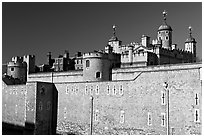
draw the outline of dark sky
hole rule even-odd
[[[156,2],[152,3],[148,2],[142,3],[135,2],[135,3],[79,3],[52,3],[48,2],[42,3],[24,3],[20,2],[16,3],[9,2],[2,4],[2,54],[3,58],[2,63],[10,61],[12,56],[22,56],[27,54],[36,55],[36,64],[46,63],[46,54],[51,50],[53,57],[58,57],[59,54],[63,54],[65,50],[69,50],[72,57],[76,51],[87,52],[104,48],[107,44],[108,39],[112,36],[112,25],[116,23],[117,29],[116,34],[121,41],[122,39],[122,44],[127,44],[131,42],[140,42],[143,34],[150,36],[152,42],[152,39],[156,39],[157,31],[158,27],[162,24],[163,20],[162,13],[164,9],[168,12],[167,19],[167,23],[173,28],[173,43],[178,44],[178,48],[184,49],[184,43],[188,35],[188,26],[191,25],[193,29],[193,36],[197,42],[197,56],[202,59],[202,3],[191,3],[193,2],[185,3],[162,3]]]

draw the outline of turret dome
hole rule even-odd
[[[171,26],[170,26],[165,23],[166,24],[162,24],[158,29],[158,31],[165,30],[167,30],[172,31],[172,30]]]

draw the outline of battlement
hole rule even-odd
[[[12,61],[15,62],[23,62],[23,57],[15,56],[16,57],[12,57]]]
[[[16,61],[18,62],[11,61],[13,62],[8,62],[7,66],[10,67],[26,67],[26,63],[24,62]]]
[[[99,58],[108,59],[108,54],[107,53],[99,52],[87,52],[89,53],[84,53],[83,56],[83,58]]]
[[[23,58],[25,59],[30,58],[31,59],[35,59],[35,55],[24,55]]]

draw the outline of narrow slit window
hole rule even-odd
[[[107,85],[107,95],[110,95],[110,87],[111,86]]]
[[[116,95],[116,89],[114,85],[113,88],[113,95]]]
[[[99,121],[99,110],[96,110],[95,113],[95,120],[96,122]]]
[[[93,95],[93,86],[90,86],[90,95]]]
[[[96,89],[96,95],[99,95],[99,86],[97,84]]]
[[[122,95],[123,95],[123,87],[124,86],[120,85],[120,90],[119,94]]]
[[[150,126],[152,125],[152,115],[149,111],[148,114],[148,124],[147,122],[148,126]]]
[[[69,94],[69,87],[67,85],[66,90],[66,94]]]
[[[165,127],[165,113],[161,113],[161,126]]]
[[[196,122],[200,122],[200,120],[199,109],[195,109],[195,115],[194,113],[195,118],[194,121]]]
[[[42,101],[40,101],[39,104],[39,110],[42,111],[43,107]]]
[[[85,96],[88,92],[88,88],[89,87],[85,86]]]
[[[67,117],[67,110],[65,106],[64,111],[64,119],[68,118]]]
[[[47,110],[50,110],[51,108],[51,102],[49,100],[47,103]]]
[[[196,92],[195,99],[195,104],[198,105],[198,94]]]
[[[122,125],[125,121],[125,112],[122,110],[120,113],[120,122]]]
[[[165,94],[163,90],[161,93],[161,105],[165,105]]]

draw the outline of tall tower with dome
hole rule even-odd
[[[193,55],[193,62],[197,61],[196,60],[196,43],[197,43],[195,39],[195,38],[192,37],[192,28],[193,27],[189,26],[189,35],[185,42],[185,51],[191,52]]]
[[[113,52],[116,53],[121,53],[121,47],[122,41],[119,40],[116,35],[116,27],[117,26],[113,25],[113,36],[109,39],[108,44],[109,45],[113,48]]]
[[[167,49],[171,49],[172,41],[172,30],[171,26],[170,26],[166,23],[166,19],[167,13],[166,11],[163,11],[163,19],[164,19],[163,23],[159,28],[157,33],[157,37],[158,41],[161,41],[162,47]]]

